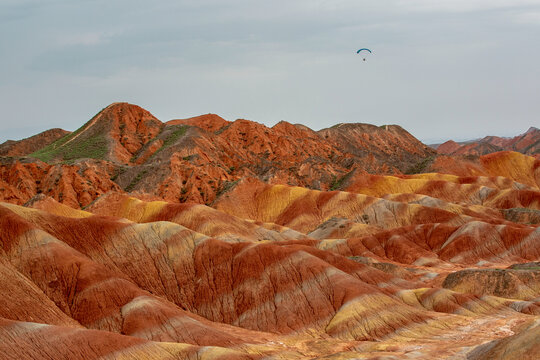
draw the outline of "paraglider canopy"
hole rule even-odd
[[[366,61],[366,55],[369,54],[367,53],[372,54],[372,51],[370,49],[366,48],[362,48],[357,51],[357,54],[361,54],[362,52],[363,57],[363,61]]]

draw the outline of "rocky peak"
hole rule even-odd
[[[217,131],[227,125],[231,123],[230,122],[215,114],[210,113],[202,115],[184,119],[179,119],[171,120],[166,123],[168,125],[189,125],[198,127],[204,130],[209,132],[213,132]]]

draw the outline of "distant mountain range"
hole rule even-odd
[[[451,140],[441,144],[430,145],[436,149],[438,153],[450,155],[483,155],[499,151],[515,151],[532,156],[540,156],[540,130],[535,127],[531,127],[528,131],[520,135],[511,138],[494,136],[487,136],[481,139],[459,142]]]

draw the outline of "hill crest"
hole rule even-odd
[[[126,103],[113,103],[102,110],[76,131],[68,134],[24,158],[2,159],[2,179],[5,183],[2,198],[21,205],[40,192],[72,207],[86,206],[107,191],[117,191],[150,196],[172,202],[195,202],[210,205],[240,179],[253,178],[269,184],[279,184],[304,187],[317,190],[336,190],[357,182],[365,174],[395,175],[420,173],[433,169],[445,169],[449,171],[468,169],[467,174],[484,174],[478,159],[464,165],[443,159],[439,161],[436,152],[398,125],[376,125],[357,123],[345,123],[317,131],[302,125],[282,121],[271,127],[249,120],[242,119],[228,121],[215,114],[209,114],[163,122],[141,107]],[[17,188],[11,185],[15,178],[26,186]],[[56,185],[64,180],[64,188],[59,190]],[[33,162],[32,157],[46,163]],[[528,177],[526,183],[534,183]]]
[[[483,138],[471,141],[457,142],[450,140],[442,144],[436,146],[436,149],[439,154],[450,155],[485,155],[499,151],[515,151],[531,156],[540,157],[540,129],[533,126],[522,134],[512,137],[486,136]]]

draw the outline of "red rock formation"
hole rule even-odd
[[[460,148],[462,145],[459,144],[452,140],[448,140],[448,141],[436,147],[437,152],[440,154],[450,155],[451,154]]]
[[[2,144],[0,144],[0,156],[19,157],[28,155],[48,145],[70,133],[71,132],[56,128],[54,128],[43,132],[23,140],[17,141],[9,140]]]
[[[487,136],[481,139],[470,142],[457,143],[450,140],[438,146],[436,151],[440,154],[451,155],[475,155],[477,156],[505,150],[518,152],[532,156],[540,154],[540,130],[532,126],[527,132],[512,138],[508,138],[493,136]]]
[[[0,205],[0,232],[6,259],[16,265],[17,270],[26,276],[44,292],[59,309],[85,327],[125,334],[152,340],[182,342],[206,345],[231,345],[246,341],[258,341],[250,333],[218,324],[213,324],[141,289],[112,262],[102,257],[106,253],[100,253],[97,249],[105,249],[110,239],[109,234],[120,232],[129,225],[125,223],[96,218],[89,218],[82,220],[71,220],[72,226],[68,220],[41,213],[20,214],[51,232],[50,234],[36,227],[19,215]],[[126,260],[119,257],[120,264]]]
[[[451,173],[463,176],[503,175],[520,182],[521,176],[510,175],[505,171],[487,169],[485,164],[473,159],[433,157],[434,152],[397,125],[379,127],[366,124],[341,124],[316,132],[304,126],[281,122],[270,128],[248,120],[227,121],[212,113],[182,120],[172,120],[164,124],[140,107],[124,103],[116,103],[108,106],[77,131],[31,154],[52,164],[63,159],[70,163],[81,158],[91,158],[111,162],[105,165],[101,161],[85,160],[86,166],[104,167],[109,177],[124,190],[142,196],[148,194],[172,202],[194,202],[210,204],[241,177],[254,177],[271,184],[286,184],[324,190],[345,188],[367,172],[388,174],[413,173],[432,171]],[[103,189],[116,190],[109,184],[100,184],[98,188],[91,189],[86,187],[69,191],[50,192],[42,187],[32,185],[32,179],[20,179],[24,184],[22,188],[2,177],[1,198],[21,204],[41,191],[61,202],[74,206],[85,206],[103,193]],[[534,128],[512,143],[530,146],[537,132]],[[1,173],[16,172],[17,164],[4,158]],[[36,145],[45,134],[18,143]],[[536,174],[522,183],[536,186]],[[501,141],[486,141],[481,143],[488,147]],[[95,179],[88,179],[82,174],[83,180],[93,183]]]
[[[398,126],[376,127],[364,124],[343,124],[316,132],[304,126],[281,122],[270,128],[248,120],[227,121],[213,114],[162,123],[145,110],[129,104],[112,104],[77,131],[31,154],[42,162],[26,157],[1,157],[0,162],[0,207],[0,289],[0,358],[172,358],[177,359],[340,358],[493,358],[534,354],[538,344],[536,325],[540,320],[540,308],[537,263],[540,259],[540,229],[534,220],[540,215],[540,161],[517,152],[499,152],[482,156],[438,156]]]
[[[24,204],[37,194],[44,194],[54,198],[62,203],[75,208],[84,207],[101,195],[109,191],[121,191],[120,187],[110,179],[115,168],[108,163],[93,161],[82,161],[72,165],[65,165],[61,164],[51,165],[41,162],[23,163],[16,160],[0,167],[0,198],[8,202],[19,204]]]
[[[149,358],[161,359],[165,358],[184,359],[195,359],[210,356],[214,359],[223,360],[239,359],[244,360],[255,359],[259,357],[232,350],[216,347],[201,347],[178,343],[166,343],[149,341],[138,338],[102,331],[61,326],[46,325],[29,322],[18,322],[0,318],[0,355],[6,359],[37,359],[41,358],[58,359],[79,359],[83,360],[109,358],[130,358],[134,359]]]
[[[226,242],[211,238],[170,222],[131,223],[117,218],[81,215],[77,212],[61,211],[68,217],[11,205],[0,205],[0,236],[2,240],[4,285],[14,290],[0,299],[10,307],[16,299],[33,302],[32,296],[45,297],[36,308],[40,317],[20,308],[0,314],[18,321],[35,321],[64,326],[78,326],[151,340],[206,345],[231,346],[242,342],[247,355],[262,342],[265,354],[288,351],[300,358],[302,340],[295,346],[283,348],[278,337],[299,331],[301,339],[330,335],[325,346],[313,349],[308,354],[328,354],[342,341],[378,340],[393,344],[395,351],[401,351],[399,333],[416,330],[428,337],[444,325],[449,336],[462,325],[475,327],[474,320],[484,317],[493,323],[503,315],[513,319],[540,314],[538,304],[521,304],[519,299],[480,298],[473,294],[448,291],[440,288],[443,277],[451,270],[446,264],[471,264],[481,259],[501,264],[516,261],[528,261],[540,255],[533,252],[540,238],[534,228],[525,226],[504,226],[475,222],[459,226],[428,224],[380,232],[373,236],[340,240],[257,241],[243,235],[242,225],[254,232],[261,231],[239,220],[227,230],[232,236]],[[214,210],[203,210],[200,206],[142,202],[109,195],[92,207],[105,210],[109,200],[113,214],[123,214],[142,221],[169,219],[205,230],[205,224],[234,219]],[[470,338],[480,342],[502,336],[476,334]],[[355,256],[370,256],[375,262],[359,263]],[[36,200],[35,205],[61,206]],[[489,235],[489,243],[481,239],[480,234]],[[466,320],[453,313],[465,314],[472,320]],[[395,262],[379,267],[381,260]],[[402,266],[409,266],[409,271],[396,271]],[[104,336],[94,332],[95,342]],[[281,335],[270,335],[267,330]],[[458,346],[470,346],[473,342]]]
[[[515,151],[530,155],[538,154],[540,150],[540,129],[534,127],[530,127],[528,131],[522,134],[512,138],[504,138],[493,136],[489,136],[482,139],[482,142],[488,143],[503,148],[501,149]]]
[[[288,228],[272,224],[267,228],[264,223],[251,222],[216,210],[210,207],[193,203],[187,204],[176,204],[160,201],[144,202],[128,196],[115,193],[110,193],[103,196],[86,209],[95,214],[119,217],[140,223],[144,223],[160,221],[167,221],[176,223],[205,235],[225,240],[240,239],[247,241],[256,241],[271,240],[276,241],[293,239],[308,238],[304,235]],[[42,202],[32,207],[44,208]],[[52,210],[60,215],[66,211]],[[81,217],[75,214],[71,217]]]
[[[215,114],[207,114],[185,119],[170,120],[165,124],[170,125],[179,125],[183,124],[187,125],[196,126],[206,131],[210,132],[214,132],[219,130],[230,123],[219,116]]]
[[[456,156],[460,155],[477,156],[485,155],[504,150],[503,148],[487,143],[472,143],[463,145],[450,154]]]
[[[435,155],[434,151],[422,143],[401,127],[396,125],[386,125],[379,127],[368,124],[339,124],[330,128],[321,130],[319,133],[333,145],[344,153],[348,153],[364,157],[369,153],[368,159],[369,163],[366,170],[373,172],[399,172],[405,172],[410,165],[418,162],[429,156]],[[385,170],[380,166],[384,164],[391,170]]]

